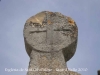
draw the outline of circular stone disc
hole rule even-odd
[[[24,29],[24,36],[25,40],[30,46],[36,50],[40,51],[49,52],[63,50],[61,49],[65,48],[75,41],[76,41],[77,37],[77,27],[74,21],[69,17],[67,17],[63,15],[62,14],[57,12],[53,13],[53,12],[52,12],[45,11],[41,12],[37,14],[34,16],[33,16],[26,21]]]

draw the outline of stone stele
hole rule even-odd
[[[68,71],[67,67],[66,66],[66,62],[72,58],[76,50],[77,43],[78,29],[75,22],[70,17],[63,15],[62,14],[58,12],[43,11],[31,17],[26,21],[23,32],[24,34],[24,38],[26,51],[28,55],[30,58],[29,66],[28,70],[27,75],[80,75],[80,74]]]

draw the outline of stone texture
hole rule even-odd
[[[32,69],[36,68],[39,69],[45,68],[50,70],[51,69],[53,70],[51,71],[28,71],[27,75],[69,75],[69,73],[68,71],[64,71],[58,72],[55,70],[58,68],[62,68],[62,69],[66,68],[66,62],[72,58],[76,50],[77,43],[78,29],[75,22],[71,18],[61,14],[62,13],[54,12],[44,11],[39,13],[34,16],[33,16],[26,21],[24,28],[24,38],[26,50],[28,55],[29,55],[30,59],[29,66],[29,70]],[[74,75],[76,74],[71,74]]]
[[[69,75],[82,75],[76,72],[70,71],[69,71]]]

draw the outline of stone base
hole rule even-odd
[[[69,71],[69,75],[82,75],[78,73],[73,71]]]

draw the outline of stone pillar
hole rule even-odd
[[[77,42],[78,30],[75,22],[71,18],[61,14],[62,13],[54,12],[44,11],[39,13],[34,16],[33,16],[26,21],[24,28],[24,39],[25,43],[26,51],[30,58],[29,67],[29,72],[28,70],[27,75],[69,75],[69,72],[67,71],[66,62],[72,58],[76,50]],[[63,69],[63,71],[56,71],[59,69]]]

